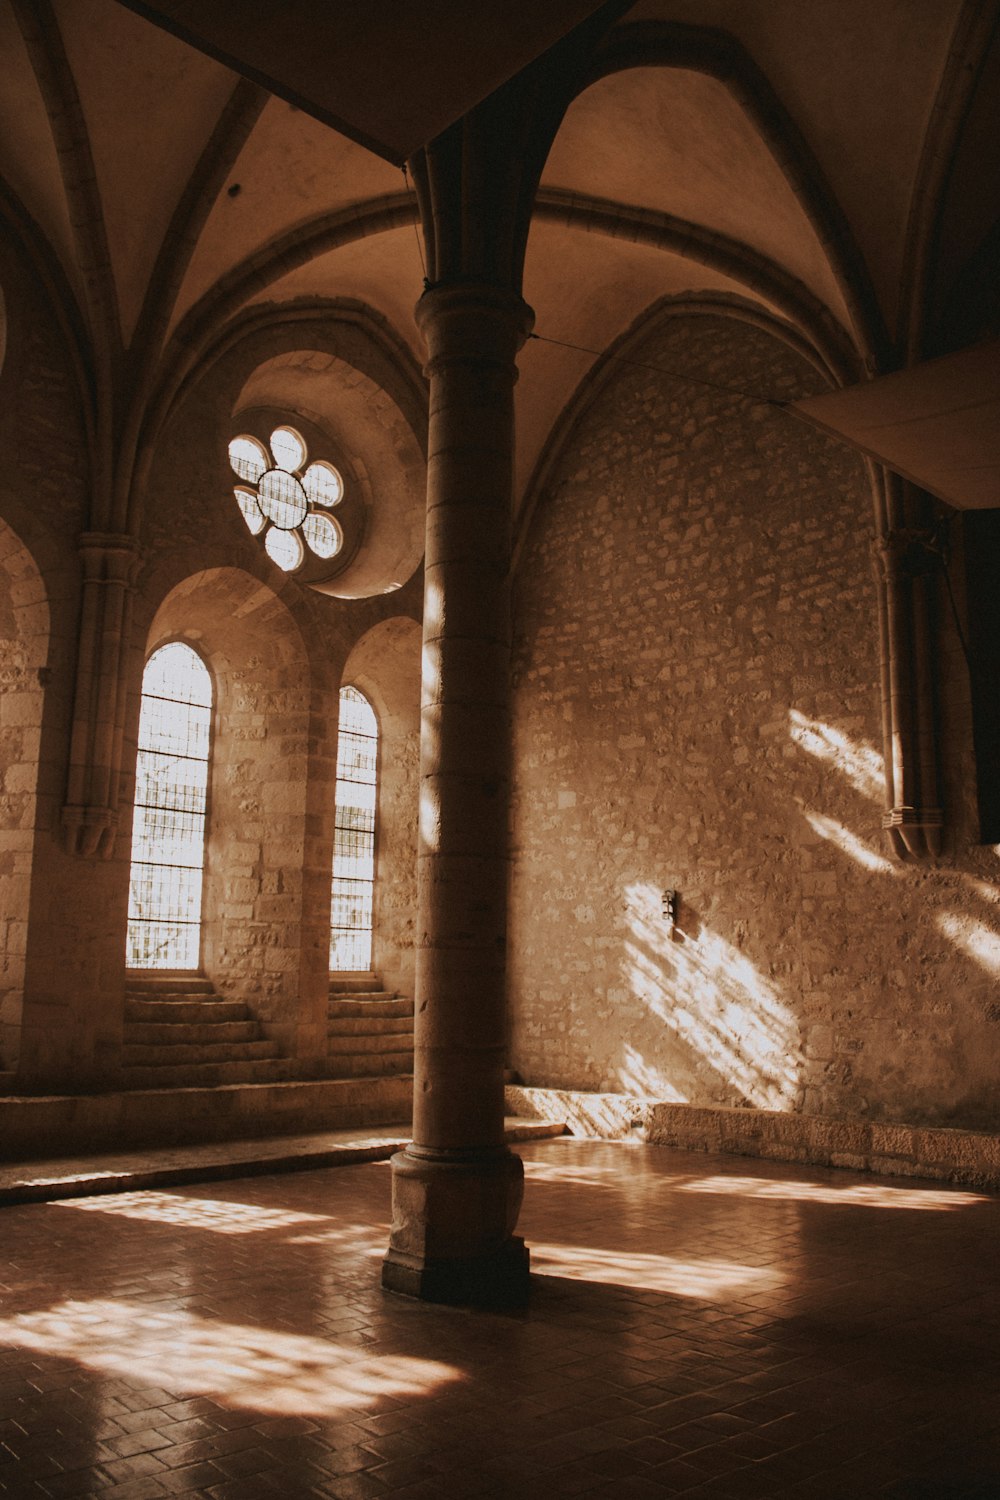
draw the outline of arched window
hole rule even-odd
[[[195,651],[181,642],[171,642],[151,654],[144,671],[139,729],[126,962],[129,967],[174,970],[197,969],[200,956],[200,932],[213,683],[207,668]]]
[[[340,693],[333,874],[332,886],[330,968],[336,972],[363,970],[370,968],[372,947],[375,826],[377,783],[378,724],[369,701],[354,687],[344,687]]]

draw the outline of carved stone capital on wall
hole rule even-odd
[[[941,808],[917,808],[909,806],[895,806],[883,816],[882,827],[887,833],[894,852],[901,859],[919,859],[938,856],[941,850],[943,831],[943,814]]]
[[[118,821],[118,809],[91,807],[84,807],[67,803],[62,810],[62,822],[64,842],[68,852],[85,857],[109,858],[113,850]]]
[[[941,567],[944,555],[943,539],[939,530],[934,528],[900,527],[879,535],[872,543],[872,554],[879,575],[887,582],[923,576]]]
[[[83,566],[85,583],[109,583],[133,587],[140,551],[138,541],[130,535],[121,533],[85,532],[78,537],[78,546]]]

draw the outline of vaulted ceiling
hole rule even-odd
[[[518,395],[518,488],[522,493],[559,415],[596,359],[652,302],[669,295],[742,299],[781,321],[837,383],[907,362],[923,352],[932,315],[1000,219],[997,4],[968,0],[642,0],[616,10],[548,155],[528,247],[524,289],[542,336],[523,350]],[[374,79],[386,79],[379,106],[359,123],[335,88],[316,105],[320,37],[307,2],[270,7],[283,50],[240,58],[236,40],[196,34],[220,6],[160,5],[186,40],[114,0],[0,0],[0,174],[8,213],[32,246],[87,357],[108,362],[153,393],[246,309],[312,297],[355,299],[382,317],[418,362],[423,351],[413,316],[423,277],[413,190],[393,160],[555,39],[530,23],[539,5],[509,4],[511,46],[499,56],[492,27],[468,28],[476,8],[443,0],[425,9],[419,49],[413,38],[413,7],[380,6],[378,28],[360,26],[366,7],[342,6],[354,28],[325,64],[331,75],[349,67],[352,45]],[[569,1],[549,10],[549,30],[566,30],[596,7]],[[313,80],[281,81],[307,55]],[[265,75],[286,97],[261,87]]]

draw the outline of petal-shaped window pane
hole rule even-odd
[[[280,427],[271,434],[270,445],[274,460],[278,467],[288,472],[299,470],[304,466],[307,456],[306,446],[301,434],[291,427]]]
[[[300,537],[292,532],[270,528],[265,537],[265,548],[271,558],[279,567],[288,572],[294,571],[303,562],[304,550]]]
[[[263,514],[282,530],[290,530],[301,524],[307,515],[308,504],[302,485],[292,474],[280,469],[271,469],[260,478],[258,489],[258,503]]]
[[[332,517],[314,512],[308,515],[302,524],[302,532],[311,550],[320,558],[329,559],[337,555],[343,544],[343,533],[339,525]]]
[[[228,451],[231,467],[238,476],[249,483],[256,483],[269,466],[269,459],[265,449],[256,439],[247,435],[240,435],[230,442]]]
[[[255,535],[259,534],[267,523],[266,518],[260,509],[255,492],[237,486],[234,490],[235,497],[247,526],[251,533]]]
[[[329,508],[335,506],[343,498],[344,486],[340,473],[333,465],[326,461],[320,460],[309,466],[302,478],[303,487],[311,503]]]

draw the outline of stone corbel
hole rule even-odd
[[[67,851],[86,857],[109,858],[113,850],[118,821],[126,690],[124,666],[131,620],[133,588],[138,561],[138,545],[133,537],[122,534],[84,532],[79,541],[83,573],[83,587],[76,687],[70,749],[67,796],[61,817]]]
[[[940,805],[935,719],[933,605],[934,579],[941,566],[943,544],[939,529],[931,522],[923,496],[890,474],[886,478],[885,521],[873,547],[879,613],[886,772],[887,809],[881,822],[896,856],[907,861],[939,856],[942,847],[943,817]]]

